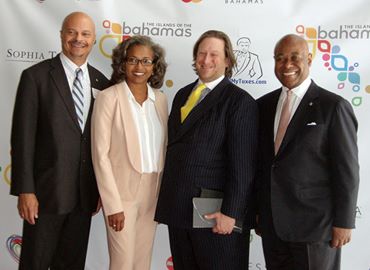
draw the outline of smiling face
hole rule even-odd
[[[74,63],[79,66],[85,63],[95,41],[95,27],[93,22],[90,17],[85,14],[80,12],[76,12],[69,15],[64,20],[60,34],[62,46],[62,50],[65,55]]]
[[[141,45],[134,45],[128,49],[127,54],[126,61],[124,62],[126,73],[126,81],[128,85],[145,85],[153,74],[154,66],[153,64],[147,65],[143,65],[143,59],[145,59],[153,61],[154,57],[154,52],[150,47]],[[135,64],[129,63],[128,59],[135,59],[141,60]]]
[[[212,37],[208,37],[203,40],[199,45],[196,56],[195,63],[195,67],[200,79],[204,82],[210,82],[215,80],[225,74],[225,69],[229,66],[229,62],[225,55],[225,45],[222,39]]]
[[[312,56],[309,52],[307,42],[302,38],[298,36],[294,35],[289,35],[282,38],[277,44],[275,48],[275,74],[278,79],[282,84],[289,89],[292,89],[298,86],[308,77],[309,73],[309,69],[311,65],[312,61]]]

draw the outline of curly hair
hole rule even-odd
[[[153,52],[154,56],[153,63],[154,63],[153,70],[153,75],[149,78],[148,82],[151,87],[158,89],[163,85],[164,78],[167,67],[167,63],[165,61],[165,53],[163,48],[159,45],[153,42],[151,38],[146,36],[137,35],[133,36],[117,45],[113,50],[112,60],[112,64],[113,72],[111,78],[111,82],[114,84],[124,81],[126,78],[126,74],[125,63],[129,49],[135,46],[146,46],[150,48]]]
[[[225,72],[225,76],[229,78],[233,77],[232,76],[232,72],[233,68],[236,63],[236,60],[234,55],[232,46],[231,42],[229,38],[224,32],[216,30],[210,30],[203,33],[196,42],[193,49],[193,62],[192,66],[193,66],[195,72],[197,73],[196,66],[196,60],[200,43],[205,39],[208,38],[216,38],[224,41],[224,48],[225,56],[229,61],[229,65],[226,69]]]

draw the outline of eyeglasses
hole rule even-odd
[[[126,59],[126,63],[130,65],[136,65],[140,63],[144,66],[149,66],[153,65],[153,60],[152,60],[148,58],[139,59],[135,57],[129,57]]]

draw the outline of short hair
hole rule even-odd
[[[229,78],[233,77],[232,76],[232,72],[233,68],[236,63],[236,62],[231,42],[229,38],[224,32],[216,30],[209,30],[202,34],[196,42],[193,49],[193,63],[192,65],[196,73],[197,73],[195,64],[199,46],[202,41],[207,38],[216,38],[224,41],[224,49],[225,57],[228,58],[229,62],[229,66],[226,68],[225,72],[225,76]]]
[[[251,44],[251,40],[247,37],[242,37],[238,39],[237,44],[238,45],[243,42],[243,43],[248,42],[250,44]]]
[[[167,68],[167,64],[165,60],[165,52],[163,48],[159,45],[153,42],[152,38],[145,36],[137,35],[133,36],[117,45],[113,50],[112,60],[112,64],[113,72],[111,78],[111,82],[114,84],[124,81],[126,77],[125,61],[127,60],[127,54],[130,48],[141,45],[149,47],[153,52],[154,56],[153,63],[154,64],[153,71],[153,75],[149,78],[148,82],[150,86],[157,89],[161,87],[163,84],[165,73]]]

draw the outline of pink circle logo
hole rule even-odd
[[[198,3],[202,1],[203,0],[182,0],[183,2],[188,3],[193,2],[194,3]]]
[[[173,260],[172,257],[169,257],[166,262],[166,266],[168,270],[174,270],[173,264]]]

